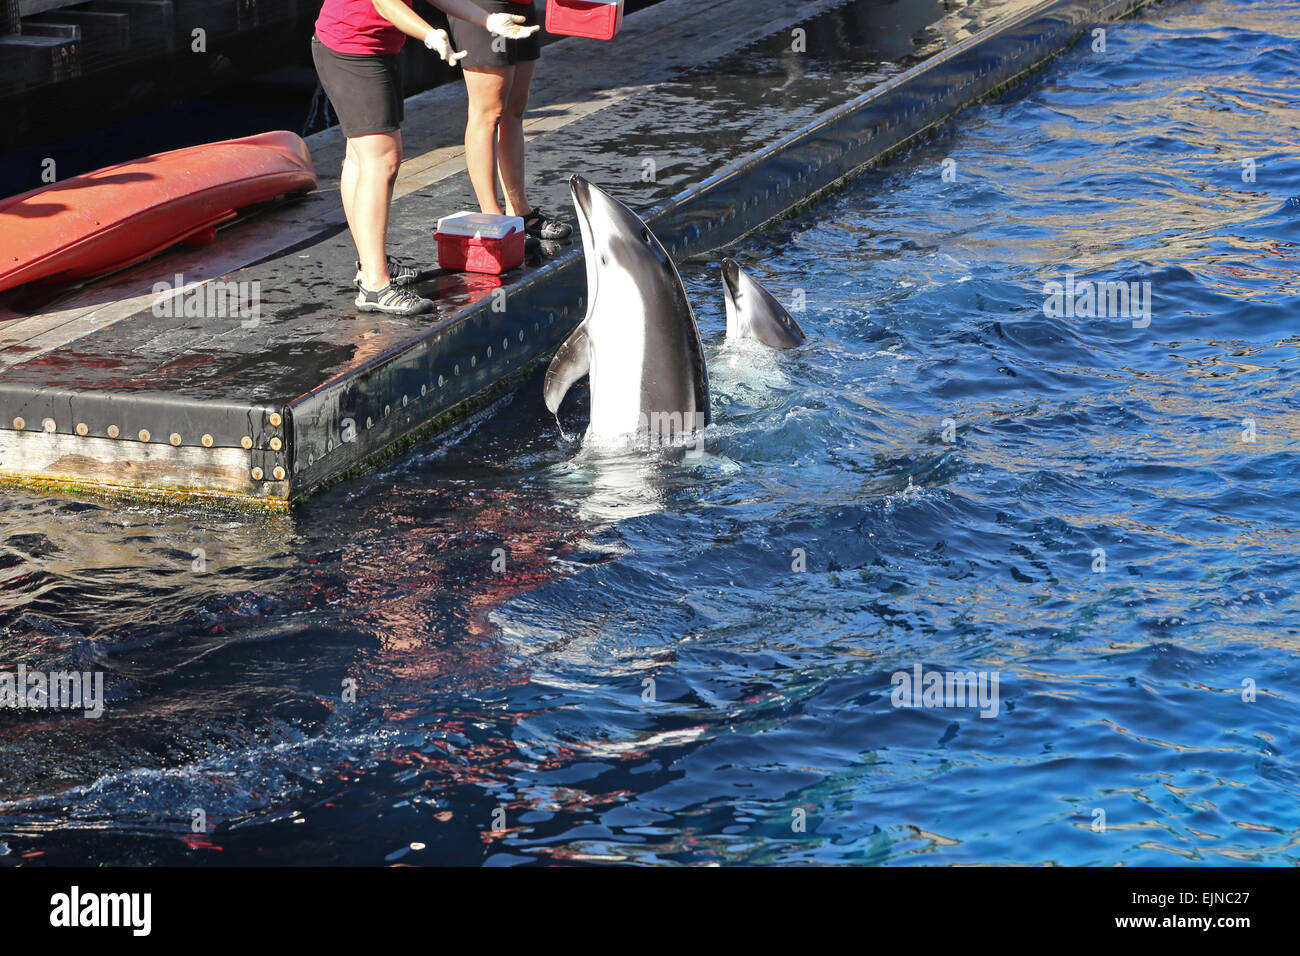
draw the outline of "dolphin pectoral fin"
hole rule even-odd
[[[558,349],[547,370],[544,382],[543,396],[547,409],[556,415],[563,399],[572,385],[588,374],[590,367],[589,343],[585,319]]]

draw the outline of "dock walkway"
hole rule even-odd
[[[404,320],[355,312],[350,285],[354,256],[336,189],[344,141],[336,127],[308,140],[321,181],[317,193],[225,229],[212,247],[173,251],[35,312],[0,314],[0,480],[141,494],[210,496],[284,506],[437,430],[519,381],[552,353],[585,313],[585,288],[580,243],[500,278],[438,272],[431,232],[439,216],[475,207],[460,144],[466,110],[462,84],[431,90],[407,100],[403,162],[390,232],[391,251],[431,269],[417,288],[440,305],[436,315]],[[722,248],[1032,71],[1099,24],[1143,5],[1147,0],[973,0],[952,13],[952,3],[872,0],[714,0],[666,0],[631,17],[611,44],[569,38],[546,47],[528,121],[531,199],[551,212],[571,216],[566,177],[577,171],[637,209],[677,258]],[[234,315],[213,315],[207,287],[247,296],[250,306]],[[156,290],[159,283],[178,286],[170,309]]]

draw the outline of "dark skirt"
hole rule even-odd
[[[536,61],[540,56],[540,31],[523,40],[508,40],[495,36],[482,27],[448,16],[449,32],[455,51],[468,51],[468,55],[459,62],[462,67],[509,66],[521,62]],[[475,4],[489,13],[502,12],[524,16],[528,25],[541,23],[535,5],[515,3],[508,0],[472,0]]]
[[[344,135],[350,137],[397,131],[404,117],[404,107],[398,54],[350,54],[334,51],[313,37],[311,45],[313,59],[323,88],[339,119]]]

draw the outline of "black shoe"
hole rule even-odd
[[[548,218],[543,211],[535,207],[525,218],[525,230],[528,235],[543,240],[565,240],[572,234],[572,226],[562,221]]]
[[[391,281],[385,288],[376,291],[368,290],[358,282],[358,293],[355,302],[358,311],[369,312],[379,312],[388,314],[409,316],[423,314],[433,311],[436,306],[434,302],[398,286]]]
[[[402,262],[389,255],[386,260],[387,267],[390,275],[390,281],[394,284],[401,286],[409,284],[419,277],[421,271],[410,265]],[[354,283],[360,289],[362,282],[361,265],[358,260],[356,264],[357,272]]]
[[[525,236],[525,258],[534,264],[544,258],[551,258],[557,255],[563,250],[564,246],[556,241],[540,239],[532,236]]]

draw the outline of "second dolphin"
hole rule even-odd
[[[788,349],[797,347],[805,341],[805,334],[795,319],[767,290],[742,269],[734,259],[725,258],[722,265],[728,340],[754,339],[774,349]]]

